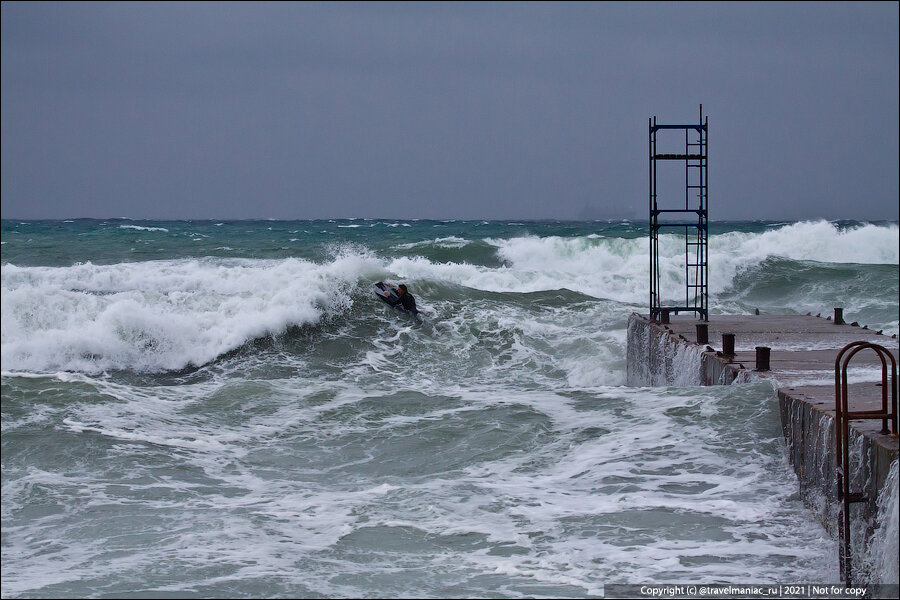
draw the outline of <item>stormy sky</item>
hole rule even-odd
[[[528,219],[647,218],[649,117],[668,123],[697,123],[700,103],[709,119],[710,219],[898,219],[898,3],[259,3],[4,3],[2,7],[2,218],[130,217],[163,219],[318,218]]]

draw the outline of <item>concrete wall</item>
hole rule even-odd
[[[649,321],[642,316],[633,313],[629,319],[627,341],[627,386],[691,385],[725,385],[746,380],[747,376],[739,367],[720,360],[714,351],[707,351],[706,347],[692,342],[661,324]]]
[[[837,499],[835,464],[835,443],[834,394],[833,387],[777,389],[783,433],[790,461],[798,477],[801,496],[821,519],[829,531],[836,536],[840,509]],[[709,347],[699,345],[665,325],[650,321],[644,316],[634,314],[628,319],[627,384],[634,386],[661,385],[726,385],[758,379],[757,373],[732,362]],[[867,494],[869,501],[852,505],[852,555],[857,557],[870,555],[867,541],[872,534],[878,510],[875,500],[889,478],[891,465],[897,458],[896,440],[887,443],[884,436],[866,435],[851,427],[850,434],[851,492]],[[880,422],[870,422],[869,427],[880,427]],[[854,557],[855,570],[859,566]]]
[[[835,419],[829,412],[793,396],[785,390],[778,390],[778,395],[783,433],[787,444],[789,458],[798,477],[802,496],[819,515],[825,518],[828,526],[837,518],[837,507],[835,441]],[[861,514],[867,518],[877,512],[876,500],[878,492],[883,489],[889,477],[891,465],[896,459],[896,451],[872,437],[864,435],[852,427],[850,431],[851,491],[864,493],[870,498],[864,507],[859,507]]]

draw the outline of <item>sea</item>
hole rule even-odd
[[[297,221],[150,221],[125,219],[30,221],[2,220],[2,596],[10,598],[275,598],[601,598],[612,584],[785,584],[839,582],[837,540],[802,500],[783,439],[773,385],[626,387],[626,339],[629,314],[648,312],[650,264],[646,221],[484,221],[376,219]],[[845,319],[891,335],[898,334],[898,222],[813,221],[714,222],[709,229],[710,314],[823,314],[843,306]],[[868,564],[870,581],[897,583],[897,475]],[[376,281],[406,283],[429,327],[403,318],[372,293]],[[663,289],[684,287],[684,240],[669,234],[659,242]]]

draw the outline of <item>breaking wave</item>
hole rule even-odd
[[[349,254],[322,265],[296,259],[272,260],[195,259],[98,265],[88,263],[69,267],[30,267],[2,266],[2,360],[4,370],[54,371],[69,370],[93,373],[107,370],[166,371],[201,365],[258,337],[279,333],[289,326],[316,323],[325,316],[342,312],[352,305],[351,294],[360,276],[376,269],[371,258]]]
[[[59,267],[2,265],[2,358],[4,370],[101,372],[106,370],[167,371],[202,365],[259,337],[278,334],[289,327],[316,323],[325,317],[346,314],[357,294],[375,280],[397,278],[417,286],[425,305],[441,304],[449,294],[457,305],[473,299],[472,291],[522,294],[566,289],[599,300],[627,305],[615,308],[623,314],[646,302],[649,264],[646,238],[591,234],[572,237],[527,235],[505,238],[475,238],[454,235],[382,247],[348,244],[332,246],[323,262],[297,258],[242,259],[213,257],[135,262],[102,265],[87,263]],[[806,297],[841,300],[845,306],[872,306],[873,326],[896,328],[896,279],[873,273],[895,287],[878,296],[889,299],[872,304],[872,284],[853,286],[861,277],[850,264],[874,265],[875,270],[898,263],[898,225],[863,224],[845,228],[821,221],[789,224],[757,233],[734,231],[710,236],[710,283],[713,296],[758,305],[786,298],[795,306],[805,307]],[[684,240],[668,234],[660,238],[661,289],[683,289]],[[469,262],[486,253],[494,255],[491,261]]]

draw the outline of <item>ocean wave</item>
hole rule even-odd
[[[467,302],[468,290],[519,294],[563,290],[627,305],[623,310],[646,304],[650,271],[647,238],[604,237],[590,234],[576,237],[523,235],[518,237],[472,239],[450,236],[405,244],[401,255],[388,249],[383,257],[359,243],[328,246],[323,262],[294,258],[263,259],[199,258],[98,265],[87,263],[63,267],[21,267],[11,264],[2,265],[2,359],[5,370],[94,372],[123,369],[147,372],[171,371],[202,365],[253,340],[283,332],[291,326],[317,323],[325,316],[344,313],[352,306],[354,294],[381,278],[407,281],[423,307],[444,302],[447,289],[458,289],[457,302]],[[851,311],[865,309],[863,324],[892,331],[896,324],[896,271],[883,272],[898,261],[898,225],[863,224],[844,228],[821,221],[789,224],[761,232],[728,232],[710,237],[710,280],[711,307],[737,302],[752,306],[819,311],[842,305]],[[684,293],[684,237],[663,234],[660,239],[660,290]],[[496,258],[491,265],[483,258],[492,252]]]
[[[510,269],[486,277],[481,269],[467,274],[456,264],[448,269],[465,284],[497,291],[531,291],[566,288],[600,297],[630,302],[642,302],[646,299],[649,274],[649,251],[647,238],[606,238],[589,235],[585,237],[532,236],[484,240],[497,248],[497,252]],[[884,225],[864,224],[844,229],[826,221],[794,223],[759,233],[732,232],[709,236],[710,292],[717,293],[729,289],[736,274],[771,257],[783,257],[798,261],[843,264],[849,263],[875,265],[898,264],[900,252],[900,231],[896,224]],[[666,234],[660,236],[659,254],[662,289],[684,288],[684,236]]]
[[[793,223],[760,233],[730,232],[710,237],[710,262],[717,265],[719,276],[731,277],[741,266],[754,265],[770,257],[778,257],[801,261],[810,261],[822,263],[883,265],[898,264],[900,260],[900,229],[897,224],[884,225],[864,224],[843,228],[833,223],[824,220]]]
[[[466,239],[455,236],[446,236],[448,237],[437,238],[433,240],[427,240],[402,244],[393,246],[393,248],[401,250],[410,250],[420,248],[434,247],[445,248],[461,248],[471,243],[471,241]]]
[[[110,370],[162,372],[202,365],[254,339],[283,332],[289,326],[315,323],[327,315],[346,311],[352,304],[351,297],[359,278],[380,272],[377,260],[365,255],[346,253],[323,265],[299,259],[270,260],[194,259],[101,265],[83,264],[70,267],[2,267],[2,360],[4,369],[44,372],[66,370],[94,373]]]
[[[160,227],[151,227],[132,225],[120,225],[118,229],[128,229],[146,231],[159,231],[166,232],[170,231],[166,228]]]

